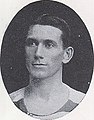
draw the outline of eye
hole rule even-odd
[[[33,46],[37,46],[35,42],[34,41],[30,43],[30,46],[35,47]]]
[[[54,47],[52,43],[49,43],[45,44],[46,49],[47,48],[51,48]]]
[[[34,39],[29,38],[29,39],[26,40],[26,45],[30,47],[36,47],[38,45],[38,41]]]
[[[55,46],[53,42],[50,40],[46,40],[44,43],[45,47],[49,49]]]

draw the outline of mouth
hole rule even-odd
[[[38,63],[40,64],[34,63],[32,65],[37,68],[40,68],[48,66],[46,65],[48,64]]]

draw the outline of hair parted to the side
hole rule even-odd
[[[63,43],[63,47],[68,47],[70,44],[71,35],[71,31],[69,26],[67,22],[63,19],[56,16],[53,16],[48,14],[44,14],[40,16],[33,22],[34,23],[30,26],[38,24],[41,25],[49,25],[57,28],[61,30],[62,32],[62,37],[61,35]]]

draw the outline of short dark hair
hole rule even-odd
[[[63,45],[64,47],[68,47],[70,45],[70,41],[71,37],[70,39],[71,33],[70,28],[66,21],[65,20],[60,18],[56,16],[53,16],[48,14],[44,14],[40,16],[33,22],[32,26],[33,25],[37,25],[35,24],[44,25],[49,25],[57,28],[61,30],[62,31],[62,35],[61,38],[62,36]]]

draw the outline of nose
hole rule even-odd
[[[39,45],[37,47],[35,55],[35,59],[40,59],[38,58],[43,59],[43,54],[42,56],[43,52],[42,45],[40,42]]]

